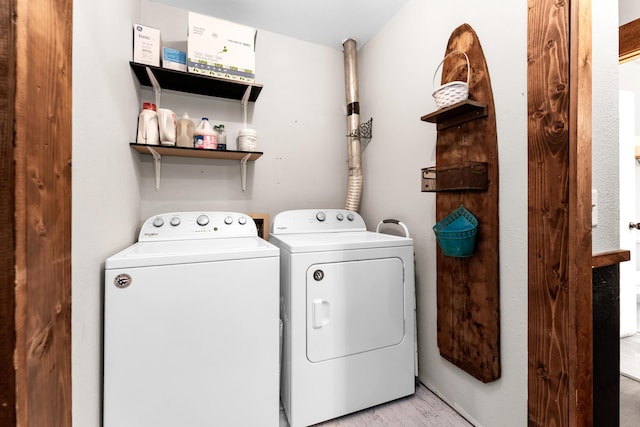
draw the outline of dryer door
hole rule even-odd
[[[400,258],[378,259],[331,263],[315,264],[310,266],[306,273],[307,305],[307,358],[312,362],[320,362],[395,345],[403,341],[404,335],[404,279],[403,264]]]

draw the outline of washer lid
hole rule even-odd
[[[360,231],[358,232],[328,233],[314,233],[298,234],[270,235],[270,242],[290,253],[298,253],[328,251],[357,249],[382,248],[408,246],[413,246],[413,239],[405,237],[372,232],[368,231]]]
[[[155,241],[139,242],[108,258],[105,262],[105,269],[140,267],[206,262],[250,259],[279,256],[278,248],[258,237],[242,237],[238,238],[225,238],[193,240]]]

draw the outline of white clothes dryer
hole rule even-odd
[[[346,210],[320,209],[287,211],[275,215],[269,241],[280,248],[281,316],[284,323],[284,342],[282,366],[281,400],[291,427],[307,426],[415,393],[415,332],[414,251],[412,238],[367,231],[364,221],[358,213]]]
[[[103,426],[110,427],[242,426],[279,426],[279,249],[258,237],[255,223],[249,216],[232,212],[176,212],[153,216],[142,225],[138,242],[105,260],[104,350],[104,397]]]

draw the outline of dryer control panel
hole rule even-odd
[[[216,211],[202,212],[172,212],[155,215],[147,219],[142,226],[139,235],[138,241],[160,241],[201,239],[222,238],[253,237],[257,236],[257,228],[254,221],[250,216],[241,213]]]
[[[302,210],[297,210],[285,211],[277,214],[272,221],[271,233],[275,235],[283,234],[340,232],[361,231],[367,231],[363,218],[356,212],[342,209],[306,209]]]

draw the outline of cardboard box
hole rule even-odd
[[[237,24],[221,19],[195,13],[189,11],[188,18],[188,39],[187,68],[189,72],[211,75],[217,77],[250,82],[255,81],[255,44],[257,31],[253,28]]]
[[[161,39],[160,30],[139,24],[133,24],[133,62],[160,67],[160,55]]]
[[[164,68],[181,71],[187,71],[186,58],[186,51],[180,50],[165,46],[163,46],[162,67]]]

